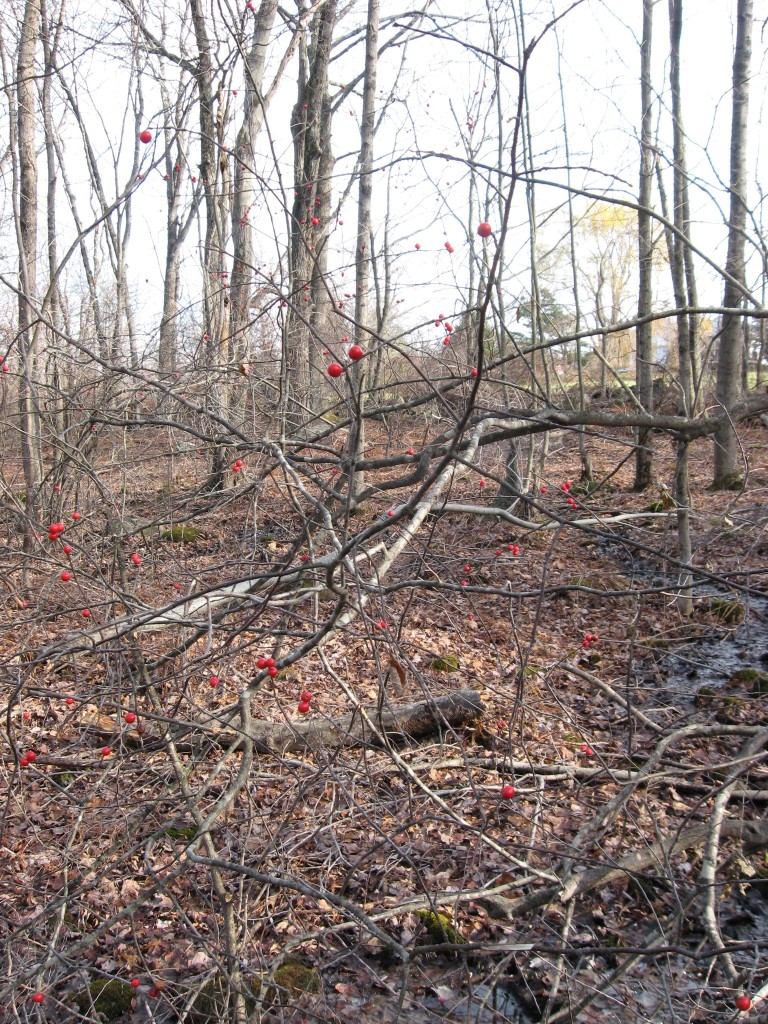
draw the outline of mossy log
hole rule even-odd
[[[435,699],[383,710],[367,709],[367,716],[379,732],[392,740],[403,742],[438,733],[445,728],[463,726],[480,718],[485,710],[479,693],[475,690],[463,689]],[[300,750],[376,744],[378,738],[358,711],[332,720],[319,718],[289,724],[255,721],[250,724],[250,735],[258,752],[277,754]],[[222,740],[232,741],[233,736],[228,731],[222,730]]]

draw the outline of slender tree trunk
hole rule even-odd
[[[726,280],[723,303],[726,308],[741,306],[742,296],[737,284],[745,285],[745,243],[747,183],[747,123],[753,13],[753,0],[737,0],[737,28],[733,67],[733,90],[730,159],[730,196],[729,237],[726,270],[735,283]],[[717,400],[726,411],[739,400],[741,388],[741,360],[743,356],[741,317],[725,314],[723,318],[719,342],[716,391]],[[740,486],[740,474],[737,468],[738,443],[734,425],[726,418],[714,436],[714,487],[729,488]]]
[[[652,128],[653,98],[651,72],[653,9],[653,0],[643,0],[643,24],[641,48],[641,129],[638,228],[638,319],[646,318],[652,311],[653,229],[650,211],[652,195],[654,158]],[[652,322],[636,326],[636,392],[639,401],[648,414],[653,412]],[[636,440],[634,489],[640,491],[648,487],[651,482],[653,464],[652,443],[652,431],[639,428]]]
[[[255,18],[250,48],[246,58],[245,75],[245,104],[243,118],[237,137],[232,214],[233,261],[230,296],[230,324],[229,337],[231,361],[236,365],[247,362],[251,300],[255,291],[255,277],[252,214],[257,199],[254,145],[264,120],[264,104],[263,87],[268,47],[278,7],[277,0],[262,0]],[[231,410],[236,422],[240,421],[244,413],[245,388],[236,393],[242,397],[231,402]]]
[[[38,173],[36,135],[35,131],[37,94],[35,83],[35,63],[36,47],[41,25],[41,0],[26,0],[18,49],[17,76],[18,208],[19,281],[19,350],[21,363],[19,383],[19,401],[22,459],[27,497],[27,524],[25,534],[25,548],[32,546],[38,492],[43,474],[37,386],[38,343],[39,334],[35,329],[37,286]]]
[[[370,245],[373,180],[373,147],[375,131],[375,103],[378,54],[379,0],[368,0],[368,21],[367,25],[362,115],[356,257],[356,291],[355,302],[356,340],[364,350],[370,347],[371,338],[365,330],[369,325],[369,274],[371,254]],[[350,434],[349,449],[353,464],[350,480],[350,491],[352,498],[360,492],[364,484],[362,473],[354,468],[354,463],[365,456],[365,431],[364,410],[368,359],[357,363],[350,373],[350,382],[356,399],[355,418]]]
[[[299,60],[299,90],[291,121],[294,146],[294,195],[290,260],[292,307],[286,319],[283,414],[286,432],[290,433],[305,423],[316,400],[311,388],[313,337],[312,329],[318,315],[313,302],[325,284],[319,278],[317,254],[327,246],[330,186],[325,187],[321,180],[328,165],[330,144],[330,105],[327,94],[330,53],[337,12],[335,0],[329,0],[313,19],[309,32],[310,40],[301,42]]]

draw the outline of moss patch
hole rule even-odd
[[[430,663],[430,667],[436,671],[445,672],[453,672],[458,670],[459,666],[459,660],[454,656],[448,654],[434,657]]]
[[[175,526],[170,529],[161,533],[161,538],[165,540],[169,540],[173,543],[193,543],[199,537],[199,530],[193,527],[183,526]]]
[[[744,607],[737,601],[724,598],[712,598],[709,603],[709,610],[718,621],[726,625],[740,624],[744,618]]]
[[[425,928],[431,943],[439,944],[446,943],[457,945],[466,944],[466,940],[451,921],[450,917],[446,914],[429,910],[418,910],[417,915]]]
[[[135,993],[132,987],[124,981],[117,979],[98,978],[91,982],[88,987],[75,994],[75,1002],[81,1014],[87,1016],[94,1010],[108,1021],[116,1020],[131,1009],[131,1004]]]

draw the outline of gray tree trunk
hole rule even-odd
[[[638,224],[638,319],[646,318],[652,311],[653,231],[651,212],[654,161],[653,146],[653,98],[651,70],[653,10],[653,0],[643,0],[643,25],[641,47],[641,133]],[[636,330],[636,391],[639,402],[649,414],[653,412],[652,322],[638,323]],[[653,462],[651,430],[638,429],[636,441],[634,490],[642,491],[651,483]]]
[[[745,242],[747,182],[747,124],[753,17],[753,0],[737,0],[737,29],[733,65],[732,121],[730,155],[730,196],[729,237],[726,269],[731,278],[725,284],[723,304],[727,309],[741,305],[743,296],[736,285],[745,283]],[[741,317],[725,314],[723,318],[719,342],[717,370],[716,397],[722,407],[728,411],[738,401],[741,391],[741,362],[743,354]],[[740,474],[737,467],[738,441],[733,424],[726,418],[714,437],[714,487],[729,488],[740,486]]]
[[[24,542],[26,548],[33,544],[33,526],[38,493],[43,472],[37,387],[38,342],[39,334],[35,328],[37,289],[38,171],[35,127],[37,95],[35,80],[35,56],[41,21],[40,0],[26,0],[18,49],[16,98],[17,104],[18,178],[18,233],[20,289],[19,296],[19,352],[20,356],[19,401],[22,461],[26,487],[28,516]]]
[[[365,70],[361,127],[360,171],[358,203],[357,241],[355,266],[356,272],[355,319],[357,327],[354,339],[366,350],[370,347],[371,338],[365,330],[369,325],[369,286],[371,219],[373,184],[373,149],[375,130],[375,102],[378,56],[379,0],[368,0],[368,21],[366,35]],[[356,406],[354,423],[350,432],[349,450],[353,463],[365,456],[365,422],[363,418],[368,360],[363,359],[350,371],[350,380]],[[353,469],[350,479],[350,492],[353,497],[361,491],[364,485],[362,472]]]

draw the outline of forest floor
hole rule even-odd
[[[616,440],[588,440],[598,489],[580,492],[576,438],[553,440],[533,522],[553,510],[561,525],[530,532],[469,513],[430,516],[366,611],[253,693],[253,719],[282,723],[308,720],[296,710],[301,691],[312,691],[310,717],[338,718],[354,708],[432,700],[467,687],[480,693],[485,709],[479,722],[422,741],[256,755],[251,772],[211,832],[227,898],[212,883],[210,867],[187,860],[196,831],[192,809],[211,814],[237,777],[241,754],[215,745],[178,746],[184,786],[159,735],[169,722],[200,722],[232,707],[260,657],[292,650],[333,610],[334,594],[320,589],[309,601],[216,620],[184,649],[181,626],[133,634],[123,643],[89,645],[88,633],[132,609],[163,607],[182,596],[249,576],[308,551],[295,545],[305,510],[274,473],[258,486],[255,459],[218,496],[200,496],[207,458],[191,449],[163,459],[163,438],[104,433],[92,461],[98,472],[63,487],[49,513],[67,524],[63,538],[24,562],[8,515],[0,555],[7,596],[0,638],[4,684],[0,909],[0,944],[5,950],[1,1011],[7,1020],[96,1020],[104,1005],[71,1007],[89,977],[139,979],[122,1019],[192,1019],[221,1019],[194,998],[219,970],[234,970],[225,953],[227,927],[235,929],[240,967],[250,991],[295,956],[310,972],[248,1008],[265,1020],[349,1021],[536,1021],[733,1021],[736,996],[768,989],[768,842],[737,832],[741,821],[764,827],[768,790],[765,755],[749,747],[765,732],[768,683],[768,432],[748,426],[741,436],[752,468],[741,492],[711,492],[711,444],[691,447],[694,564],[705,572],[690,619],[680,614],[675,593],[675,512],[646,512],[673,488],[674,448],[656,439],[657,488],[639,495],[631,490],[633,463],[617,466]],[[113,543],[108,524],[163,516],[172,508],[175,524],[195,528],[183,541],[153,529]],[[449,500],[488,506],[502,467],[499,454],[483,456],[488,487],[469,475]],[[350,520],[350,533],[366,529],[401,498],[389,492]],[[20,497],[21,468],[7,456],[3,468],[6,492]],[[720,805],[728,827],[712,850],[710,823]],[[616,877],[581,875],[635,856]],[[159,701],[152,703],[140,671],[143,658]],[[391,452],[383,432],[369,440],[377,455]],[[568,507],[561,485],[570,478],[578,509]],[[712,954],[718,937],[732,945],[728,956]],[[306,579],[323,582],[311,554]],[[21,769],[13,751],[36,755]]]

